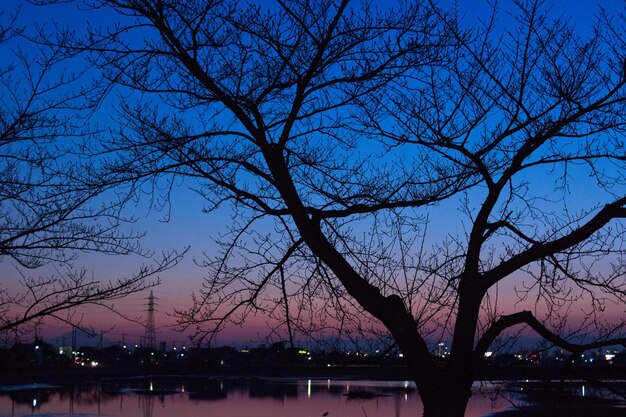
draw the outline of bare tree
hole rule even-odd
[[[11,339],[29,332],[37,321],[49,316],[75,325],[73,312],[76,307],[87,304],[104,304],[159,283],[155,275],[176,263],[180,257],[175,253],[168,254],[151,266],[143,266],[134,275],[102,282],[89,276],[86,270],[75,265],[77,253],[87,251],[114,254],[142,254],[138,245],[139,233],[121,233],[119,227],[124,221],[120,210],[124,199],[103,197],[107,190],[91,180],[78,156],[68,155],[69,143],[80,133],[78,115],[88,107],[81,97],[85,92],[74,84],[81,74],[63,71],[61,52],[38,48],[24,39],[24,29],[18,26],[17,14],[4,16],[0,30],[0,47],[5,58],[0,73],[0,246],[0,259],[14,263],[21,278],[19,283],[10,284],[4,279],[0,288],[0,332]],[[40,266],[56,271],[36,277],[30,275]],[[101,203],[91,202],[96,197],[100,197]]]
[[[465,27],[460,18],[435,6],[401,3],[396,6],[350,5],[348,1],[279,1],[271,7],[230,1],[96,0],[91,5],[110,8],[120,14],[117,26],[93,31],[86,37],[47,39],[71,53],[87,51],[91,64],[102,70],[106,80],[129,93],[117,108],[122,127],[93,152],[109,156],[100,177],[141,187],[182,177],[207,200],[207,211],[226,204],[233,209],[233,227],[223,241],[223,256],[205,261],[210,273],[189,310],[178,311],[181,327],[196,328],[198,338],[209,337],[229,322],[242,322],[252,314],[266,314],[282,323],[276,331],[291,339],[310,332],[347,337],[354,331],[387,331],[402,351],[423,400],[425,416],[462,416],[485,352],[500,334],[513,326],[525,324],[556,345],[573,352],[619,342],[619,322],[592,342],[571,338],[561,319],[575,304],[586,301],[595,325],[602,326],[601,314],[608,302],[623,308],[626,292],[622,217],[626,215],[624,164],[625,41],[617,16],[601,16],[592,36],[582,37],[565,21],[552,19],[539,1],[518,1],[505,29],[497,25],[497,11],[481,24]],[[534,310],[515,311],[515,303],[498,304],[500,286],[515,279],[517,296],[522,302],[534,296]],[[451,355],[443,360],[430,352],[428,342],[438,338],[451,338]],[[450,210],[449,229],[432,225]]]

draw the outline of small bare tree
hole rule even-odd
[[[116,199],[99,205],[90,201],[108,191],[86,175],[87,171],[78,158],[68,157],[69,142],[80,133],[76,115],[87,107],[82,98],[84,91],[76,89],[74,84],[80,74],[61,71],[61,52],[40,49],[23,39],[23,30],[17,26],[16,15],[4,16],[0,28],[0,47],[4,58],[0,74],[0,236],[0,259],[13,261],[21,280],[11,285],[4,279],[0,287],[0,333],[12,339],[29,332],[37,321],[49,316],[75,325],[72,313],[76,307],[88,304],[104,304],[154,285],[159,281],[153,276],[177,263],[179,256],[175,253],[167,254],[154,265],[141,267],[134,275],[102,282],[90,277],[86,270],[73,264],[78,253],[85,251],[118,254],[141,253],[138,244],[139,234],[121,234],[119,227],[124,220],[120,213],[122,200]],[[37,268],[53,265],[56,272],[36,277],[29,275]]]
[[[563,332],[561,319],[574,304],[587,301],[596,325],[607,302],[623,308],[626,292],[622,217],[626,217],[624,134],[625,120],[625,38],[617,17],[602,16],[591,37],[579,36],[567,22],[552,19],[539,1],[519,1],[504,29],[497,25],[497,12],[481,24],[466,28],[455,13],[444,12],[436,6],[402,2],[378,8],[366,1],[353,6],[347,1],[278,1],[270,9],[258,3],[239,5],[236,1],[126,0],[95,0],[90,3],[117,11],[120,19],[115,27],[93,31],[86,38],[47,40],[73,53],[84,51],[111,84],[132,92],[118,107],[123,126],[95,151],[116,155],[101,166],[101,177],[138,186],[183,176],[207,201],[207,211],[226,204],[233,209],[233,228],[223,242],[223,257],[205,262],[211,272],[190,309],[178,311],[181,327],[195,327],[199,338],[208,337],[228,322],[242,322],[251,314],[265,314],[277,319],[289,340],[312,331],[344,337],[354,331],[379,331],[383,326],[401,350],[423,400],[425,416],[463,416],[484,353],[499,335],[514,325],[527,324],[550,342],[574,352],[618,342],[620,322],[600,333],[601,340],[578,343]],[[518,282],[514,291],[521,301],[533,296],[535,309],[517,311],[513,301],[498,305],[499,287],[510,281]],[[430,352],[428,340],[451,338],[451,355],[443,360]],[[456,227],[432,226],[435,222],[455,223]]]

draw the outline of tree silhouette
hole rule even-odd
[[[266,314],[278,320],[287,338],[316,331],[343,337],[352,331],[385,330],[399,346],[425,405],[424,416],[462,416],[485,352],[500,334],[515,325],[526,324],[550,342],[574,352],[617,342],[622,322],[603,328],[598,340],[589,343],[567,337],[564,323],[573,306],[587,301],[590,322],[602,327],[601,314],[608,302],[623,307],[626,286],[622,219],[626,216],[624,155],[625,43],[618,16],[601,15],[591,36],[580,36],[567,21],[552,18],[539,1],[517,1],[505,28],[498,25],[498,12],[472,26],[434,4],[401,3],[396,6],[352,5],[347,1],[278,1],[269,8],[257,3],[241,5],[234,1],[96,0],[91,4],[118,12],[117,26],[94,30],[84,37],[48,39],[49,44],[65,47],[68,53],[84,52],[109,82],[100,94],[115,86],[128,93],[117,108],[122,127],[92,151],[114,155],[99,167],[103,181],[124,182],[138,188],[183,177],[206,198],[208,211],[225,205],[233,210],[232,232],[223,238],[223,255],[203,263],[211,271],[190,309],[177,312],[182,327],[196,330],[197,339],[209,337],[229,322],[242,322],[251,314]],[[500,288],[510,281],[517,283],[511,294],[535,309],[518,311],[510,297],[502,306]],[[450,356],[441,359],[430,352],[428,341],[451,338]]]
[[[23,36],[24,30],[18,26],[17,14],[3,16],[0,28],[0,46],[6,59],[0,69],[0,196],[0,257],[14,262],[21,278],[19,287],[3,282],[0,288],[0,333],[9,338],[19,337],[29,333],[40,320],[48,316],[76,325],[78,317],[73,314],[75,307],[87,304],[104,304],[152,286],[159,281],[153,276],[176,263],[180,257],[175,253],[167,254],[153,265],[144,265],[132,275],[102,282],[90,277],[87,270],[74,265],[77,254],[84,251],[117,254],[141,253],[138,244],[139,235],[119,233],[119,225],[124,221],[120,213],[122,200],[111,200],[100,205],[89,202],[107,190],[87,177],[80,161],[67,156],[65,142],[75,138],[80,131],[75,115],[88,107],[81,98],[84,91],[73,87],[80,74],[62,71],[60,51],[30,48]],[[44,266],[55,271],[32,276],[34,270]]]

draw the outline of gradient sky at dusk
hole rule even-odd
[[[230,213],[227,208],[209,213],[202,213],[203,203],[202,199],[183,184],[174,193],[170,213],[149,210],[143,202],[135,208],[128,208],[138,218],[133,229],[147,232],[142,244],[145,249],[158,253],[172,249],[181,250],[190,245],[190,251],[184,260],[174,268],[160,275],[162,284],[152,290],[158,299],[155,319],[159,332],[156,340],[185,341],[187,337],[166,326],[174,322],[167,314],[175,308],[184,308],[190,305],[190,293],[200,287],[205,272],[193,260],[201,261],[205,254],[212,257],[218,253],[213,237],[226,231],[225,226],[231,222]],[[34,24],[52,20],[78,27],[87,23],[84,13],[75,10],[71,4],[45,8],[35,8],[19,0],[4,0],[4,6],[8,11],[22,4],[21,23],[32,29]],[[83,310],[85,324],[107,331],[104,337],[113,342],[121,340],[124,333],[127,343],[137,343],[144,330],[139,324],[122,320],[111,312],[98,308],[87,308]],[[590,33],[594,13],[600,4],[611,10],[624,10],[624,2],[620,0],[603,1],[565,0],[548,0],[546,4],[553,4],[553,13],[571,18],[581,32]],[[114,279],[137,269],[140,263],[150,261],[136,257],[110,256],[99,254],[83,254],[78,263],[90,270],[99,279]],[[267,327],[263,318],[249,320],[243,328],[230,327],[218,339],[219,344],[247,344],[260,339]],[[458,201],[443,203],[430,220],[429,235],[437,238],[446,233],[458,233],[450,229],[450,224],[457,224],[460,216],[456,206]],[[117,310],[143,321],[149,292],[136,294],[115,303]],[[488,9],[486,2],[460,1],[461,7],[467,8],[467,20],[486,14]],[[3,282],[11,288],[19,276],[10,260],[4,259],[0,266]],[[517,282],[512,276],[500,288],[502,305],[513,304],[512,289]],[[89,25],[94,26],[112,24],[111,15],[101,12],[89,13]],[[67,326],[50,321],[43,330],[44,336],[53,337],[68,331]],[[624,312],[623,306],[609,306],[610,315],[621,316]],[[500,7],[505,10],[512,2],[508,0],[502,2]],[[583,200],[594,196],[586,192],[579,195]],[[572,312],[572,317],[582,316],[582,312]],[[100,115],[101,123],[107,123],[106,116]],[[36,276],[39,271],[26,271]],[[537,177],[537,182],[541,183],[542,179]]]

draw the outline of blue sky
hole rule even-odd
[[[205,253],[212,257],[218,252],[213,240],[218,233],[224,233],[231,220],[229,211],[227,207],[212,213],[202,213],[204,202],[183,184],[175,190],[170,213],[150,209],[144,200],[134,206],[127,209],[139,219],[132,227],[147,233],[142,247],[157,253],[162,250],[181,249],[191,245],[190,253],[181,264],[161,276],[162,285],[153,290],[158,299],[157,325],[172,322],[165,312],[184,305],[189,299],[189,294],[200,286],[204,271],[195,264],[194,260],[201,260]],[[87,25],[104,26],[114,24],[116,19],[112,14],[101,10],[86,13],[76,9],[72,3],[46,8],[37,8],[18,0],[4,0],[8,11],[22,4],[20,21],[29,32],[38,24],[51,25],[51,21],[70,26],[79,30]],[[624,2],[617,0],[610,1],[554,0],[545,2],[551,4],[553,13],[570,19],[581,32],[590,34],[595,12],[600,4],[611,11],[624,11]],[[145,260],[137,257],[115,257],[96,254],[87,254],[80,257],[80,263],[94,272],[95,276],[104,279],[126,274]],[[84,322],[101,328],[115,326],[109,338],[114,341],[121,332],[138,336],[144,332],[138,325],[117,320],[110,313],[87,310]],[[440,210],[432,216],[430,230],[436,235],[456,232],[448,229],[451,218],[459,219],[459,214],[456,201],[449,204],[442,204]],[[245,343],[256,338],[256,334],[265,328],[264,319],[259,318],[248,323],[244,330],[234,329],[227,331],[221,340],[225,343]],[[115,304],[121,309],[132,315],[141,316],[145,310],[145,294],[138,294]],[[466,11],[466,21],[471,22],[479,16],[483,16],[489,11],[486,2],[460,1],[458,6]],[[111,122],[106,105],[115,104],[113,97],[90,121],[104,126]],[[0,265],[0,270],[9,282],[18,278],[10,260],[4,260]],[[183,337],[163,328],[161,337],[180,341]],[[553,186],[543,182],[541,174],[534,179],[548,190]],[[501,9],[508,9],[512,1],[501,1]],[[584,193],[583,198],[588,199],[590,194]],[[501,19],[506,24],[506,14]]]

